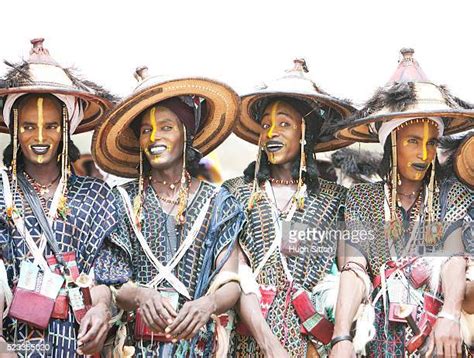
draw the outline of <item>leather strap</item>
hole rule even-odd
[[[67,264],[64,259],[63,255],[60,249],[54,233],[49,223],[45,213],[42,208],[40,200],[35,190],[34,189],[22,173],[18,173],[17,177],[18,181],[20,187],[23,192],[24,196],[28,203],[44,234],[49,245],[55,256],[58,263],[62,268],[67,275],[69,275],[69,270]]]

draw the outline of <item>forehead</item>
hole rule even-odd
[[[60,101],[50,97],[51,96],[32,95],[34,96],[28,96],[24,98],[20,98],[18,105],[18,110],[30,110],[32,109],[37,110],[38,101],[40,98],[42,99],[43,109],[55,109],[59,110],[63,107]]]
[[[428,121],[413,122],[399,129],[397,132],[401,137],[411,137],[409,136],[423,137],[425,134],[425,128],[429,129],[427,134],[430,138],[434,138],[438,136],[438,129],[436,125],[433,121],[428,120]]]
[[[175,123],[180,123],[179,119],[175,113],[169,109],[165,107],[161,106],[155,106],[148,109],[143,112],[141,124],[144,125],[146,124],[150,124],[150,115],[154,107],[155,111],[155,115],[154,116],[156,121],[169,121]]]
[[[284,113],[290,117],[294,119],[297,119],[301,117],[301,116],[297,110],[291,105],[284,101],[276,101],[269,103],[265,108],[264,113],[263,111],[263,116],[266,116],[262,119],[266,119],[271,112],[276,109],[277,113],[276,114],[280,113]]]

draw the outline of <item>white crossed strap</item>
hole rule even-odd
[[[2,177],[4,196],[6,208],[11,208],[11,218],[21,236],[24,238],[29,250],[32,254],[36,265],[40,266],[42,270],[46,271],[50,270],[49,266],[43,255],[46,247],[47,240],[44,233],[41,234],[40,241],[40,245],[38,246],[32,237],[30,232],[26,227],[23,217],[15,210],[15,205],[9,183],[8,175],[5,170],[2,170]],[[56,189],[47,217],[49,225],[52,226],[55,218],[64,183],[61,179],[58,186]]]
[[[280,258],[288,281],[293,281],[293,277],[290,271],[289,271],[286,259],[283,255],[279,249],[281,245],[282,239],[282,221],[279,217],[279,214],[272,207],[272,215],[275,231],[275,237],[269,249],[265,254],[262,260],[256,269],[253,274],[256,279],[267,262],[276,250],[278,249]],[[297,207],[296,201],[292,201],[288,214],[283,221],[289,223],[292,219],[296,211]],[[270,182],[266,180],[265,184],[265,190],[269,199],[272,195],[271,191]],[[306,185],[303,185],[300,190],[300,194],[304,196],[306,193]]]
[[[158,275],[149,282],[147,286],[152,287],[156,287],[161,281],[165,280],[179,293],[189,299],[192,299],[186,287],[172,272],[195,240],[199,232],[209,208],[212,199],[218,191],[217,187],[212,196],[208,199],[203,207],[185,239],[178,249],[173,257],[165,267],[153,253],[142,233],[136,224],[136,220],[131,201],[129,195],[123,187],[117,186],[117,188],[123,199],[130,222],[136,236],[149,261],[153,264],[158,271]]]

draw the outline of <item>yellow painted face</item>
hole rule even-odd
[[[52,98],[40,96],[32,96],[24,101],[18,110],[18,120],[19,132],[18,139],[26,160],[39,164],[44,164],[56,159],[61,138],[62,109]]]
[[[168,108],[157,105],[146,111],[142,118],[140,126],[140,145],[148,161],[153,168],[158,169],[163,169],[178,164],[182,157],[184,142],[184,127],[182,123],[175,113]]]
[[[277,165],[293,161],[297,157],[300,152],[301,124],[301,114],[291,105],[283,101],[277,101],[270,104],[266,107],[262,116],[261,124],[262,130],[260,134],[260,142],[264,151],[266,152],[268,159],[272,164]]]
[[[402,180],[417,181],[423,180],[429,167],[435,159],[438,134],[438,130],[434,122],[427,119],[416,122],[411,122],[397,130],[397,156],[398,160],[397,167],[400,176]]]

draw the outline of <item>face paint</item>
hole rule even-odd
[[[427,145],[429,138],[429,132],[428,121],[425,121],[423,131],[424,129],[423,140],[423,152],[422,159],[425,161],[428,157]]]
[[[150,141],[153,142],[155,141],[156,132],[157,130],[156,119],[155,115],[156,109],[157,108],[153,107],[150,112],[150,122],[152,129],[150,136]]]
[[[39,133],[38,136],[39,144],[43,144],[43,127],[44,123],[43,106],[43,98],[41,97],[37,99],[37,103],[38,121],[38,129]],[[41,164],[43,163],[43,155],[38,155],[37,158],[38,163]]]
[[[268,131],[267,136],[269,138],[271,138],[273,136],[273,132],[276,125],[276,115],[279,103],[281,102],[277,101],[272,106],[270,117],[271,122],[271,126]]]
[[[39,139],[39,144],[42,144],[43,140],[43,126],[44,122],[43,109],[43,97],[42,99],[41,97],[37,99],[37,105],[38,119]]]

